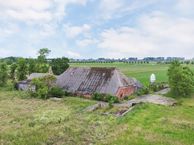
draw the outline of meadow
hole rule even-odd
[[[169,65],[167,64],[158,64],[154,63],[146,64],[138,64],[120,63],[71,63],[70,66],[75,67],[113,67],[117,68],[127,76],[129,77],[133,77],[137,79],[142,83],[146,85],[149,84],[149,79],[151,74],[154,73],[158,82],[167,82],[168,80],[167,72]],[[189,65],[189,66],[194,72],[194,65]]]
[[[103,144],[114,145],[188,145],[194,145],[194,95],[190,97],[177,99],[178,105],[172,107],[149,104],[142,104],[135,106],[135,108],[124,117],[117,117],[113,115],[102,115],[104,111],[109,111],[109,109],[103,110],[99,110],[92,112],[86,112],[84,108],[96,103],[95,101],[74,97],[66,97],[59,101],[34,99],[29,97],[26,93],[12,90],[8,88],[0,88],[0,144],[3,145],[61,145],[82,145],[95,144],[99,145]],[[83,66],[87,67],[91,66],[116,67],[120,69],[125,75],[135,77],[145,84],[149,81],[149,77],[151,73],[155,73],[157,75],[158,81],[167,81],[167,74],[168,65],[145,64],[139,65],[134,65],[119,63],[114,64],[71,64],[71,66]],[[190,67],[194,70],[193,66]]]

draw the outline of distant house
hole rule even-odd
[[[59,75],[57,79],[56,85],[61,88],[68,92],[79,95],[90,96],[95,92],[103,94],[108,94],[116,96],[119,98],[122,98],[129,95],[133,94],[141,85],[135,79],[126,77],[125,75],[121,73],[118,69],[114,68],[85,68],[73,67],[75,68],[70,68],[66,70],[63,74]]]
[[[35,86],[33,86],[30,84],[33,79],[38,78],[42,78],[50,74],[48,73],[34,73],[30,74],[27,78],[27,80],[21,81],[17,83],[17,86],[16,86],[18,90],[26,91],[30,89],[31,90],[35,90]]]

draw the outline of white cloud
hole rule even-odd
[[[113,19],[119,17],[123,17],[121,16],[127,15],[137,10],[143,9],[144,8],[154,3],[156,3],[161,0],[148,0],[144,1],[140,0],[130,0],[132,1],[124,0],[102,0],[100,1],[99,10],[101,13],[100,17],[104,19]]]
[[[67,55],[71,58],[80,58],[81,56],[79,53],[71,51],[67,51]]]
[[[9,24],[0,24],[0,38],[4,38],[11,35],[19,32],[20,30],[20,28],[15,24],[7,23]]]
[[[118,29],[111,29],[104,31],[101,35],[101,41],[98,46],[101,48],[106,49],[107,55],[113,57],[131,56],[135,55],[134,56],[146,55],[149,54],[150,49],[152,49],[154,48],[153,44],[149,43],[148,38],[142,36],[143,34],[139,31],[133,28],[127,27],[122,27]],[[140,53],[141,51],[141,55]]]
[[[66,36],[70,38],[74,38],[80,35],[80,34],[85,35],[87,35],[90,30],[91,30],[91,26],[87,24],[83,24],[82,26],[74,26],[67,24],[68,25],[64,25],[64,30],[66,34]]]
[[[86,38],[87,39],[77,40],[76,43],[78,46],[84,48],[82,47],[86,47],[90,45],[96,45],[97,41],[96,39]]]
[[[194,8],[194,1],[192,0],[177,0],[177,3],[175,7],[178,11],[184,14],[192,14],[190,13],[194,14],[194,10],[193,12]]]
[[[184,55],[188,57],[193,57],[194,35],[194,20],[190,19],[182,18],[178,18],[180,17],[175,18],[171,17],[160,12],[158,12],[140,17],[136,27],[122,27],[115,29],[109,29],[104,31],[101,35],[101,40],[97,47],[102,48],[106,50],[108,56],[112,55],[112,57],[119,57],[136,56],[140,57],[152,55],[153,56],[182,56]]]
[[[101,16],[105,19],[110,19],[114,13],[119,11],[120,8],[124,6],[124,1],[122,0],[101,0],[100,3],[100,10],[102,14]]]
[[[48,24],[44,24],[41,26],[42,28],[40,32],[40,36],[43,36],[45,39],[45,37],[50,36],[56,34],[56,26],[54,25]]]
[[[55,10],[54,16],[58,18],[59,19],[61,19],[64,15],[65,17],[66,11],[66,6],[70,4],[75,4],[84,5],[82,6],[86,5],[86,4],[88,0],[53,0],[55,7],[56,7]]]
[[[37,51],[39,51],[31,47],[22,48],[18,49],[16,49],[14,45],[10,44],[11,47],[6,47],[8,48],[4,47],[1,47],[0,50],[0,55],[1,53],[0,57],[3,57],[1,58],[11,56],[21,57],[25,56],[26,57],[36,57],[37,55]]]
[[[17,20],[25,22],[36,23],[43,23],[48,22],[46,23],[56,20],[60,20],[65,15],[66,7],[70,4],[76,4],[85,5],[87,1],[88,0],[40,0],[36,1],[30,0],[9,0],[3,1],[5,0],[0,0],[0,14],[1,18],[12,20]]]
[[[11,53],[11,51],[7,49],[3,48],[0,48],[0,54],[1,54],[0,58],[2,58],[10,55]]]
[[[51,20],[52,18],[52,14],[47,10],[51,5],[52,4],[50,0],[40,0],[37,2],[38,1],[24,0],[9,0],[3,1],[5,0],[0,0],[0,16],[5,19],[24,21],[31,22],[47,22]]]
[[[51,4],[51,0],[40,0],[36,1],[28,0],[5,0],[7,1],[3,0],[0,0],[0,5],[1,7],[7,9],[5,8],[9,8],[19,10],[30,9],[39,10],[37,11],[47,9]]]

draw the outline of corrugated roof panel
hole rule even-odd
[[[123,75],[123,74],[116,69],[114,68],[70,68],[57,78],[57,85],[63,88],[67,91],[74,93],[91,94],[95,92],[110,94],[115,95],[119,87],[128,86],[126,85],[131,85],[131,83],[128,78]]]

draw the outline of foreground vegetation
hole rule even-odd
[[[149,104],[142,104],[135,107],[132,111],[122,118],[117,118],[111,115],[107,116],[102,114],[103,111],[108,111],[108,109],[95,111],[91,113],[83,111],[85,108],[95,103],[95,101],[72,97],[63,98],[61,101],[56,101],[27,98],[24,93],[13,91],[0,90],[0,144],[32,145],[53,144],[58,145],[65,144],[72,145],[77,144],[81,145],[90,144],[130,144],[147,145],[151,144],[160,145],[166,145],[170,144],[177,145],[190,145],[194,144],[194,96],[191,98],[186,98],[179,100],[179,105],[172,107],[161,106]]]

